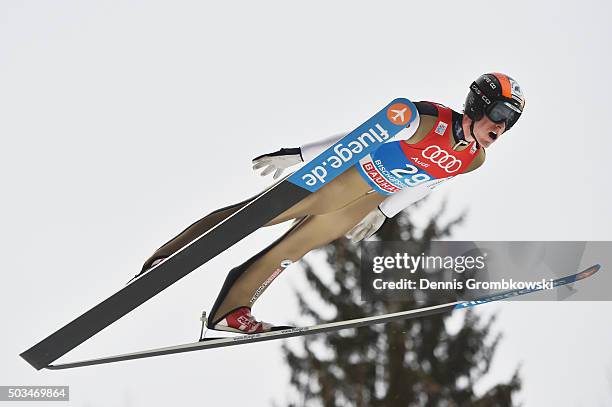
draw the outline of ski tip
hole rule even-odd
[[[581,272],[576,275],[576,281],[581,280],[591,276],[600,270],[601,266],[600,264],[596,264],[587,268]]]

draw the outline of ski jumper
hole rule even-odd
[[[296,219],[294,225],[276,241],[248,260],[230,271],[209,315],[208,326],[211,327],[239,307],[251,307],[272,282],[284,269],[310,251],[343,236],[373,210],[378,206],[386,216],[391,217],[423,197],[439,184],[457,175],[477,168],[484,160],[484,150],[475,143],[460,142],[462,134],[461,123],[462,115],[444,106],[428,102],[416,102],[419,118],[407,129],[388,141],[353,167],[267,224],[270,225]],[[150,267],[157,260],[162,260],[224,219],[252,200],[251,199],[213,212],[195,223],[160,248],[144,263],[143,270]],[[302,155],[307,162],[341,137],[341,135],[320,142],[300,147]]]

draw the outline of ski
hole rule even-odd
[[[407,127],[418,115],[415,105],[407,99],[399,98],[394,100],[372,117],[280,183],[265,191],[248,204],[159,264],[135,279],[131,283],[24,352],[20,356],[38,370],[45,367],[162,291],[250,234],[335,178]]]
[[[302,336],[385,323],[398,320],[417,318],[466,308],[523,295],[542,290],[542,288],[511,290],[482,297],[478,299],[467,301],[460,301],[382,315],[328,323],[309,327],[294,328],[278,331],[228,338],[211,339],[192,343],[106,357],[47,366],[46,369],[57,370],[104,364],[137,359],[216,348],[294,337]],[[600,269],[600,265],[596,264],[578,273],[553,280],[553,286],[557,287],[573,283],[591,276]]]

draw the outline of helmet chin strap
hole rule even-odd
[[[456,145],[454,149],[458,148],[462,146],[469,145],[472,141],[467,141],[466,137],[467,135],[463,128],[463,124],[460,122],[458,122],[458,126],[455,130],[455,135],[459,136],[456,140]],[[475,121],[468,116],[467,116],[471,121],[469,128],[470,135],[477,146],[481,146],[478,142],[474,133],[474,127]],[[464,117],[466,116],[464,113]]]
[[[471,136],[473,139],[476,145],[476,146],[480,147],[480,145],[474,133],[474,128],[475,120],[472,119],[472,121],[470,125],[470,132]]]
[[[472,121],[470,125],[470,133],[472,138],[477,142],[477,140],[473,130],[474,128],[475,120],[472,119]]]

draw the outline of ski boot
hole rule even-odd
[[[251,313],[250,307],[245,306],[241,306],[229,312],[211,326],[209,328],[213,330],[248,334],[252,334],[268,332],[295,328],[291,326],[275,326],[266,322],[258,321],[255,318]]]

